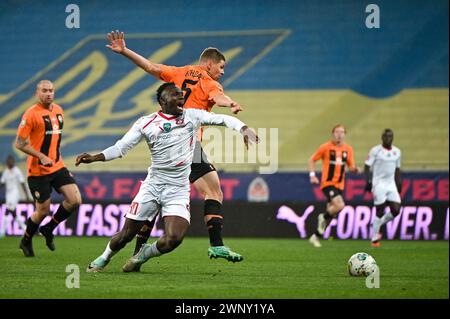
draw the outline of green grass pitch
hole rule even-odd
[[[250,239],[228,238],[225,243],[245,256],[245,261],[233,264],[222,259],[210,260],[207,256],[208,238],[187,238],[179,248],[170,254],[150,260],[142,268],[141,273],[123,273],[120,268],[131,254],[135,242],[130,243],[122,252],[115,256],[103,273],[93,274],[85,273],[86,265],[101,253],[109,238],[56,238],[56,251],[52,252],[45,247],[43,236],[34,238],[35,258],[25,258],[18,248],[19,237],[8,237],[0,240],[0,298],[168,298],[172,299],[185,298],[270,298],[449,298],[449,241],[430,242],[384,241],[381,248],[372,249],[367,241],[324,241],[322,249],[314,249],[306,240],[286,239]],[[380,288],[367,289],[365,285],[365,278],[350,277],[346,272],[347,259],[353,254],[362,251],[372,254],[380,267]],[[67,289],[66,284],[66,267],[69,263],[80,266],[80,288]]]

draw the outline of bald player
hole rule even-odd
[[[68,218],[72,212],[76,211],[81,203],[81,195],[73,177],[64,164],[60,151],[60,146],[64,121],[63,109],[54,102],[55,92],[53,83],[48,80],[42,80],[37,84],[36,91],[37,103],[27,109],[23,116],[18,128],[15,147],[28,155],[27,164],[27,181],[37,209],[26,222],[26,231],[20,243],[20,247],[26,257],[35,257],[32,245],[32,239],[37,230],[45,237],[47,246],[51,251],[55,250],[53,231],[57,225]],[[52,188],[63,195],[64,199],[50,221],[46,225],[38,227],[45,217],[51,215],[50,209]]]

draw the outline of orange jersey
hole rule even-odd
[[[198,65],[190,65],[179,67],[160,65],[161,69],[160,79],[166,82],[174,82],[176,86],[180,88],[184,93],[185,102],[184,107],[187,108],[191,108],[202,109],[210,112],[214,104],[213,98],[218,94],[223,94],[223,89],[220,83],[212,79],[204,68]]]
[[[322,160],[323,163],[321,179],[321,189],[329,186],[333,186],[341,190],[344,190],[345,170],[346,165],[351,168],[355,167],[353,151],[352,147],[344,143],[340,146],[335,145],[331,141],[321,145],[312,157],[314,161]]]
[[[47,175],[65,167],[60,152],[60,146],[64,117],[62,108],[58,105],[53,103],[52,112],[38,103],[29,108],[24,114],[18,129],[17,134],[22,139],[29,139],[31,147],[47,156],[53,161],[53,165],[49,167],[41,165],[39,159],[33,156],[28,156],[27,165],[27,176],[38,176]]]

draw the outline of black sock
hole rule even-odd
[[[333,216],[327,211],[324,213],[323,214],[324,218],[327,224],[327,227],[333,218]],[[317,229],[314,234],[317,236],[321,238],[322,236],[323,235],[319,233]]]
[[[210,241],[211,246],[223,246],[223,242],[221,232],[222,232],[223,224],[223,220],[224,219],[216,217],[212,217],[206,224],[208,228],[209,235]]]
[[[210,241],[211,246],[223,246],[222,231],[223,226],[222,209],[222,205],[218,200],[207,199],[204,203],[204,216],[213,215],[206,224],[208,229]]]
[[[25,233],[23,238],[27,241],[31,241],[32,238],[36,232],[38,228],[39,224],[34,223],[31,219],[31,217],[27,219],[26,224],[26,228]]]
[[[49,223],[43,226],[49,228],[53,231],[58,225],[60,223],[67,219],[71,214],[71,212],[67,211],[63,206],[61,203],[57,211],[53,216]]]
[[[141,246],[147,242],[155,223],[156,219],[156,218],[151,221],[146,220],[145,225],[147,227],[145,231],[140,230],[136,236],[136,242],[135,249],[133,255],[136,255],[139,250],[140,250]]]

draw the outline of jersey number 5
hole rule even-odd
[[[185,104],[188,99],[192,91],[191,90],[189,87],[187,87],[188,84],[192,85],[192,86],[198,83],[198,81],[191,80],[187,79],[185,79],[182,84],[182,85],[181,89],[186,92],[184,96]]]

